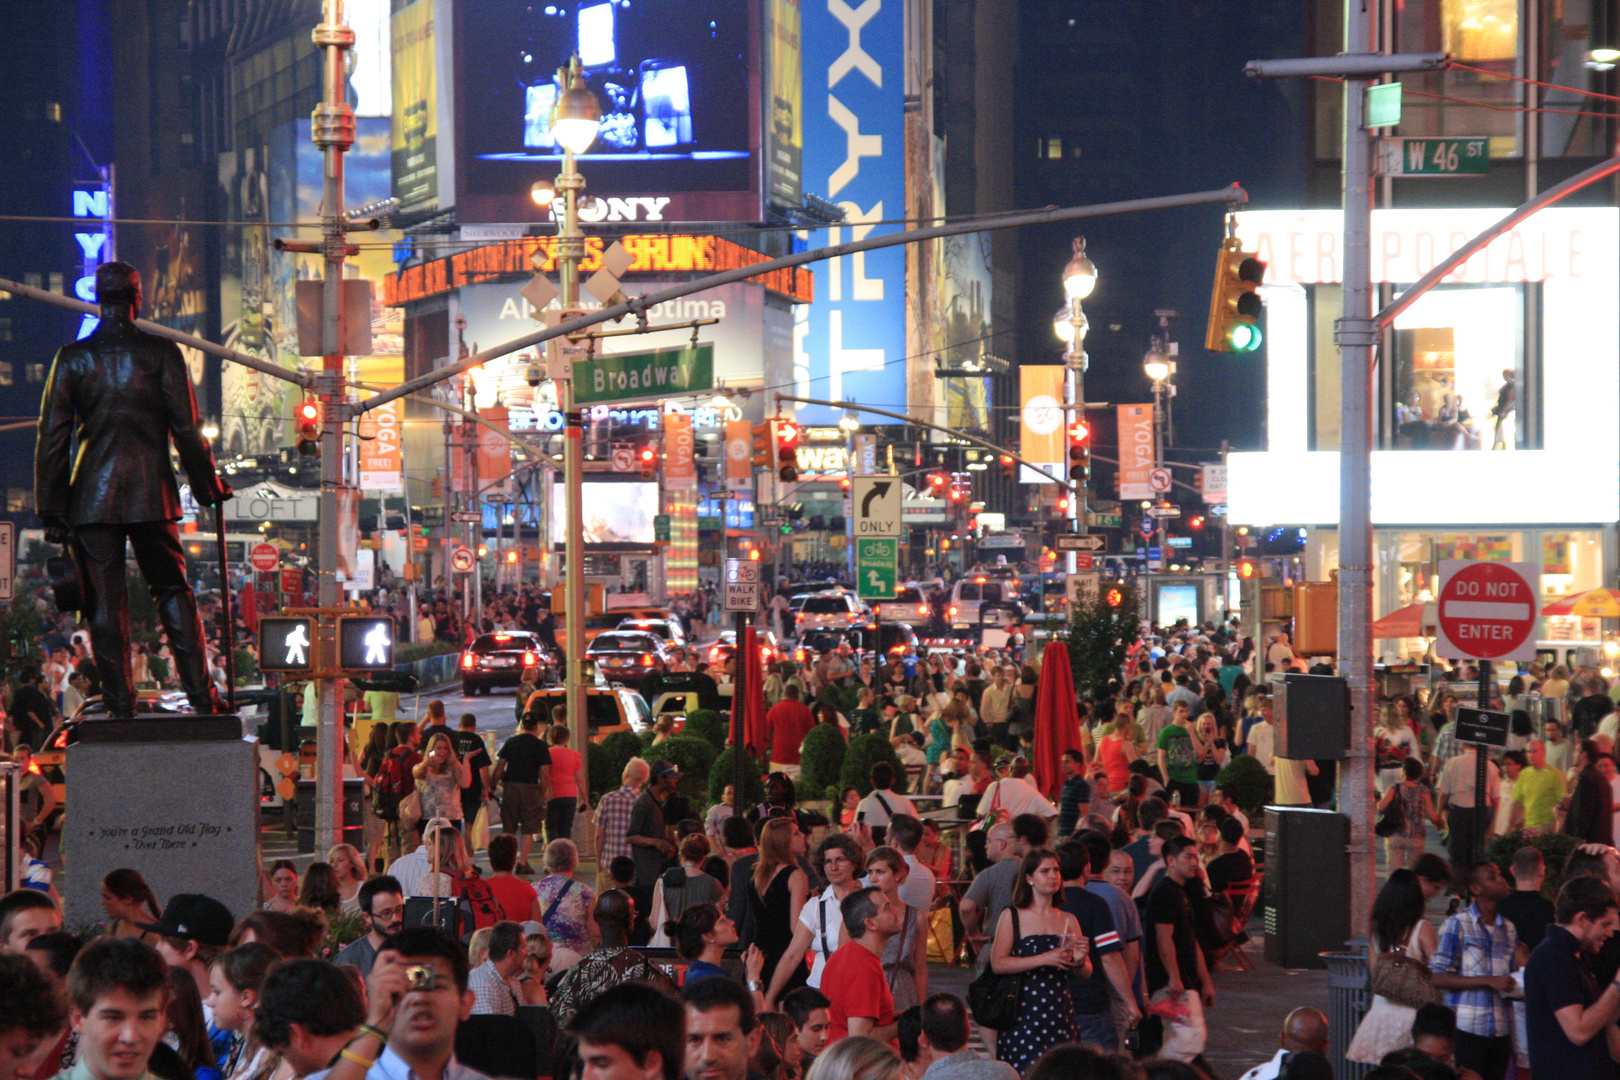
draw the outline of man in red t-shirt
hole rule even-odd
[[[828,1045],[850,1035],[866,1035],[886,1042],[896,1036],[894,1001],[884,974],[881,957],[887,941],[902,929],[904,903],[890,899],[874,886],[852,892],[841,903],[846,939],[828,960],[822,976],[822,991],[828,999]]]
[[[767,737],[770,743],[771,772],[785,772],[795,780],[800,776],[800,747],[806,735],[815,725],[816,721],[809,708],[801,702],[799,685],[791,683],[784,688],[784,698],[767,712],[765,720]]]

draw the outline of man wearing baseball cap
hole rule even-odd
[[[653,891],[657,878],[675,852],[674,846],[668,838],[662,804],[675,789],[681,775],[677,767],[666,759],[651,762],[648,782],[633,806],[626,835],[636,867],[636,898],[638,910],[650,911]]]
[[[235,921],[229,910],[219,901],[204,894],[175,894],[164,909],[162,919],[155,923],[137,923],[138,928],[160,935],[156,949],[167,964],[184,968],[193,976],[202,999],[205,1022],[212,1025],[212,1011],[208,1003],[210,994],[209,967],[227,946]]]

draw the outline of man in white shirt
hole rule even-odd
[[[892,790],[895,778],[893,767],[889,762],[879,761],[871,766],[869,776],[873,789],[857,806],[857,822],[863,822],[871,830],[874,843],[885,843],[885,831],[892,817],[903,814],[921,818],[915,806],[908,798],[897,794]]]
[[[1282,1064],[1286,1056],[1294,1053],[1309,1052],[1326,1055],[1329,1033],[1327,1018],[1322,1013],[1309,1007],[1299,1007],[1289,1013],[1285,1019],[1279,1039],[1279,1050],[1271,1059],[1245,1072],[1240,1080],[1274,1080],[1281,1075]]]
[[[1290,663],[1296,658],[1289,642],[1289,634],[1285,631],[1278,631],[1267,652],[1267,661],[1280,669],[1286,664]]]
[[[1054,820],[1058,815],[1058,808],[1047,799],[1030,783],[1022,779],[1007,777],[993,782],[986,788],[978,804],[981,813],[987,813],[993,808],[1014,817],[1027,813]]]
[[[431,871],[428,846],[437,832],[437,827],[424,823],[425,831],[422,835],[422,841],[415,850],[395,860],[387,869],[387,873],[398,881],[403,895],[407,897],[420,895],[419,890]]]

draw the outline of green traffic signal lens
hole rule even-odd
[[[1262,335],[1258,327],[1250,324],[1238,324],[1231,329],[1229,336],[1229,341],[1233,351],[1242,352],[1251,352],[1257,350],[1261,343]]]

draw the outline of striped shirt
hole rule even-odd
[[[1438,947],[1430,962],[1433,973],[1477,977],[1505,976],[1509,975],[1518,936],[1513,925],[1498,913],[1489,927],[1482,922],[1477,904],[1472,905],[1447,918],[1440,932]],[[1496,990],[1482,989],[1443,990],[1445,1004],[1457,1011],[1457,1030],[1480,1037],[1511,1036],[1513,1029],[1511,1005]]]

